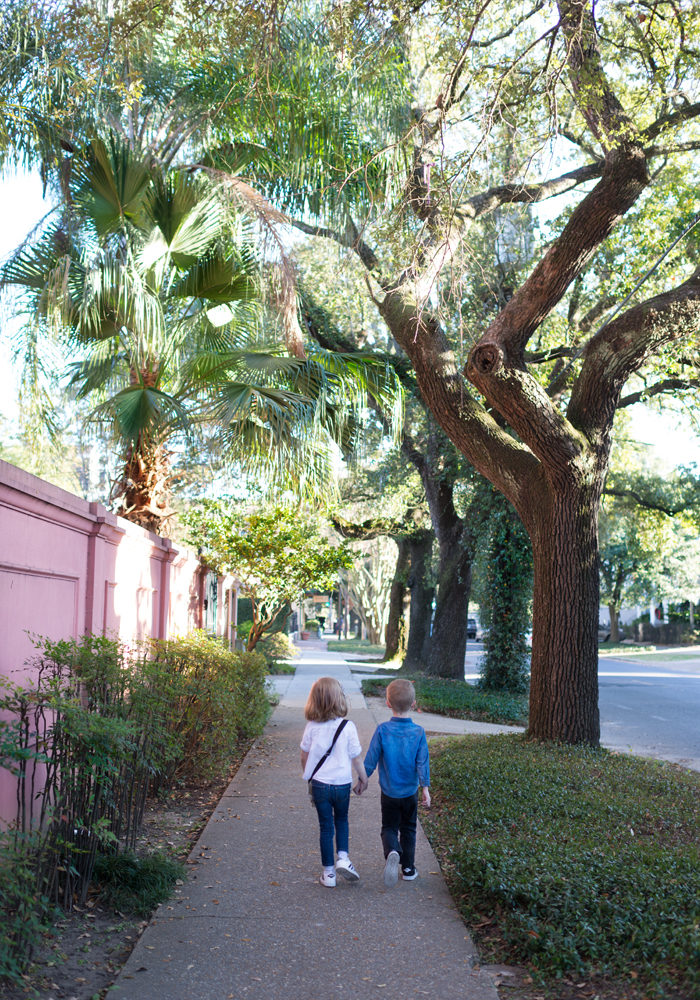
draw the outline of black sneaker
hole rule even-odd
[[[402,878],[408,881],[416,879],[418,875],[417,869],[413,866],[411,867],[402,867]]]

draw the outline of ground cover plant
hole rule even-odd
[[[185,865],[161,851],[142,855],[129,851],[119,853],[99,856],[95,864],[94,877],[103,901],[119,912],[136,914],[148,918],[158,905],[168,899],[177,880],[185,877]]]
[[[527,725],[527,696],[498,691],[483,691],[462,681],[414,675],[410,678],[414,682],[417,709],[451,717],[509,725]],[[386,688],[392,678],[363,678],[362,691],[364,695],[384,697]]]
[[[605,996],[684,998],[700,995],[700,850],[696,836],[700,825],[700,776],[665,763],[586,748],[537,744],[515,735],[458,737],[431,744],[432,810],[423,822],[460,910],[479,942],[483,960],[527,965],[535,979],[552,984],[567,976],[614,979],[621,987]]]

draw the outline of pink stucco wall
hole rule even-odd
[[[186,633],[202,623],[201,571],[197,557],[162,538],[111,514],[101,504],[90,503],[0,460],[0,674],[19,684],[31,670],[25,662],[33,654],[32,634],[52,639],[75,638],[88,633],[117,636],[127,642],[149,636],[160,638]],[[15,784],[8,772],[0,769],[0,821],[13,810]]]

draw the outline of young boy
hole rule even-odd
[[[414,865],[417,821],[418,787],[422,785],[422,798],[424,806],[431,807],[428,745],[424,729],[413,722],[407,715],[415,706],[415,691],[412,683],[405,679],[396,679],[388,685],[386,696],[387,704],[392,710],[392,719],[377,726],[364,760],[367,779],[377,767],[381,791],[382,841],[385,859],[384,882],[389,888],[397,884],[400,865],[404,880],[414,880],[418,873]],[[367,780],[359,781],[355,790],[359,794],[367,788]]]

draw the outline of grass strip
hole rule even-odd
[[[665,763],[586,748],[528,743],[521,736],[463,736],[431,742],[431,781],[435,807],[423,822],[461,911],[480,944],[483,961],[526,964],[537,978],[549,984],[564,976],[611,976],[630,985],[630,996],[687,998],[700,996],[700,776]]]
[[[328,639],[328,650],[338,652],[356,652],[383,655],[385,651],[385,646],[370,643],[369,640],[347,639],[348,640]]]
[[[486,692],[463,681],[415,675],[411,676],[416,692],[416,702],[418,710],[458,718],[509,725],[527,725],[528,700],[526,695],[516,695],[504,692]],[[362,683],[363,695],[384,697],[386,687],[390,682],[389,678],[363,678]]]

